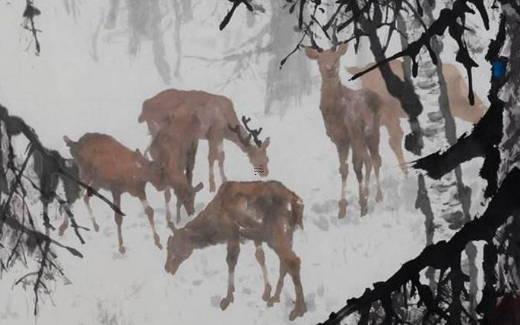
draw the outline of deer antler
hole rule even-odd
[[[244,138],[241,133],[239,125],[237,123],[237,125],[233,127],[230,125],[228,125],[229,129],[236,134],[240,142],[246,147],[250,145],[251,134],[248,135],[247,138]]]
[[[249,134],[246,138],[244,138],[240,131],[240,129],[239,125],[234,126],[228,125],[229,129],[233,132],[237,134],[238,138],[243,145],[249,147],[250,143],[252,137],[255,143],[258,147],[261,147],[262,143],[262,142],[258,137],[258,136],[264,128],[260,127],[259,129],[253,129],[249,128],[248,123],[250,122],[251,118],[247,118],[246,116],[242,116],[241,120],[244,126],[244,127]]]
[[[251,118],[247,118],[244,116],[242,116],[242,123],[243,123],[245,128],[249,133],[249,138],[252,136],[255,143],[258,147],[261,147],[262,143],[262,141],[258,139],[258,136],[264,128],[261,127],[257,129],[250,129],[247,123],[250,122]]]

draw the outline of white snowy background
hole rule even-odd
[[[218,24],[228,8],[228,1],[194,1],[194,20],[182,27],[183,59],[179,78],[172,78],[171,84],[165,84],[154,66],[150,42],[143,41],[135,58],[127,54],[128,36],[124,26],[100,33],[97,60],[91,56],[93,34],[108,4],[64,0],[36,2],[42,13],[36,20],[42,47],[42,53],[36,57],[30,34],[21,27],[24,1],[0,1],[0,103],[35,128],[44,144],[59,151],[63,156],[70,157],[62,138],[64,134],[75,140],[86,132],[100,132],[110,134],[129,147],[144,149],[149,142],[148,130],[136,120],[144,100],[167,88],[196,89],[225,95],[232,99],[238,114],[251,116],[253,125],[264,127],[263,136],[271,136],[269,179],[280,180],[305,200],[304,230],[295,232],[294,248],[302,260],[301,273],[308,312],[292,324],[312,324],[325,320],[330,312],[341,307],[347,298],[359,295],[375,281],[384,280],[398,269],[402,263],[418,254],[424,247],[424,216],[414,208],[417,178],[414,170],[406,177],[401,173],[387,143],[387,131],[382,131],[381,150],[383,158],[382,179],[384,201],[377,205],[372,194],[367,217],[359,218],[357,183],[353,172],[348,179],[348,217],[343,220],[337,220],[337,202],[340,186],[336,149],[326,135],[319,108],[319,71],[313,63],[314,86],[312,92],[301,98],[301,104],[289,107],[285,115],[264,116],[263,111],[267,57],[262,56],[245,71],[244,76],[223,87],[221,82],[231,74],[231,66],[188,57],[220,58],[233,45],[238,45],[261,27],[268,14],[259,17],[254,27],[246,28],[244,8],[240,8],[226,30],[218,31]],[[226,248],[220,245],[197,251],[181,267],[174,278],[164,272],[165,250],[160,251],[153,244],[147,220],[137,199],[124,194],[121,207],[125,213],[122,230],[128,252],[123,256],[117,252],[116,229],[111,209],[97,199],[91,202],[102,230],[85,234],[86,244],[81,245],[70,229],[60,240],[79,249],[85,256],[80,260],[62,250],[56,249],[70,283],[56,282],[52,295],[42,301],[37,318],[32,315],[34,298],[31,290],[12,285],[25,269],[4,275],[0,280],[0,324],[95,324],[112,325],[151,324],[284,324],[293,305],[294,291],[290,277],[286,278],[281,302],[269,309],[261,298],[263,287],[260,268],[254,257],[254,245],[248,242],[242,245],[236,272],[235,302],[225,311],[221,311],[217,304],[225,292],[227,283]],[[257,180],[246,157],[230,143],[226,143],[226,170],[229,178],[235,180]],[[198,212],[212,198],[208,190],[207,142],[199,144],[194,181],[204,181],[205,189],[195,198]],[[464,182],[473,189],[472,214],[480,212],[483,182],[478,178],[479,159],[463,166]],[[161,193],[148,185],[149,201],[156,211],[156,223],[163,245],[170,233],[164,223],[164,205]],[[477,94],[485,98],[489,66],[483,62],[475,74]],[[278,274],[278,257],[266,247],[271,284],[275,284]],[[359,59],[350,50],[342,61],[343,67],[371,61],[365,52]],[[79,222],[90,227],[85,206],[80,200],[73,208]],[[170,32],[165,31],[166,60],[173,62],[176,54]],[[446,62],[453,61],[452,44],[448,43],[444,56]],[[78,5],[77,15],[67,13],[65,3]],[[471,129],[470,125],[457,121],[458,134]],[[492,34],[481,31],[479,38],[485,45]],[[358,86],[345,73],[343,81],[354,88]],[[408,162],[418,158],[406,152]],[[34,212],[39,211],[39,203],[35,203]]]

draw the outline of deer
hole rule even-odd
[[[379,153],[380,123],[380,108],[381,102],[379,96],[373,91],[364,89],[356,90],[349,88],[342,84],[339,75],[340,57],[345,54],[347,47],[345,43],[334,46],[327,50],[320,49],[313,41],[313,46],[304,47],[306,55],[309,59],[317,61],[322,80],[321,87],[320,109],[328,136],[335,145],[337,150],[339,161],[339,171],[341,178],[341,190],[340,199],[338,203],[339,209],[338,217],[343,219],[346,215],[347,202],[346,197],[346,184],[348,173],[348,158],[350,149],[352,149],[352,162],[359,186],[359,203],[362,217],[367,214],[368,187],[372,166],[374,170],[377,184],[376,202],[380,202],[383,198],[379,178],[381,163],[381,157]],[[363,165],[365,169],[365,175],[363,175]]]
[[[401,170],[406,174],[406,164],[402,149],[403,131],[400,124],[400,119],[408,117],[398,99],[392,96],[387,89],[382,75],[379,69],[374,69],[360,77],[362,88],[371,90],[378,94],[381,101],[381,125],[385,127],[389,135],[389,144],[397,159]],[[459,70],[453,64],[442,64],[442,72],[445,79],[448,93],[449,105],[452,116],[473,124],[477,123],[484,114],[486,109],[480,98],[475,95],[475,106],[470,105],[467,98],[468,88]],[[402,62],[398,61],[391,61],[389,64],[391,69],[400,79],[404,80],[404,75]],[[368,69],[368,65],[364,67],[349,67],[345,69],[353,75]]]
[[[69,148],[71,154],[78,166],[80,178],[94,190],[104,189],[112,192],[113,203],[117,207],[121,207],[121,194],[127,193],[140,199],[150,224],[155,245],[162,250],[159,236],[156,230],[154,220],[154,210],[148,203],[145,190],[146,185],[149,181],[158,191],[162,191],[166,185],[164,179],[168,172],[162,164],[147,159],[137,148],[134,152],[109,135],[98,133],[86,133],[75,142],[64,135],[64,140]],[[182,183],[182,178],[178,184],[174,183],[176,187],[183,189],[181,198],[187,209],[193,212],[193,200],[196,190],[191,188],[188,184]],[[124,254],[126,250],[123,241],[121,226],[122,226],[123,215],[115,211],[114,218],[117,228],[119,253]],[[83,198],[95,230],[100,230],[90,205],[90,198],[92,194],[87,191]]]
[[[169,206],[171,195],[170,189],[172,187],[177,198],[177,223],[180,223],[181,213],[181,206],[183,204],[189,217],[195,213],[194,204],[195,194],[203,188],[203,184],[199,182],[198,186],[192,187],[193,176],[193,172],[198,144],[197,134],[202,126],[201,122],[197,116],[191,112],[183,113],[177,111],[175,118],[168,117],[165,122],[165,127],[158,130],[149,147],[150,154],[153,160],[157,162],[163,166],[165,171],[165,186],[164,193],[166,212],[166,222],[170,227],[173,225],[171,219],[171,212]]]
[[[209,181],[210,193],[216,190],[214,171],[214,163],[218,161],[220,176],[223,183],[227,180],[224,169],[225,154],[223,147],[223,139],[227,140],[238,146],[247,156],[254,169],[254,173],[264,177],[269,175],[267,149],[270,143],[269,136],[262,142],[258,137],[263,128],[253,129],[247,125],[251,118],[242,117],[243,126],[241,126],[231,100],[224,96],[212,94],[204,91],[167,89],[144,101],[142,107],[142,111],[138,119],[139,124],[145,122],[153,139],[158,132],[176,112],[194,112],[203,124],[198,133],[198,139],[208,140],[209,148],[208,158],[209,164]]]
[[[228,284],[226,296],[220,301],[220,309],[225,310],[234,300],[234,273],[240,250],[240,243],[247,240],[252,241],[256,248],[255,256],[261,268],[264,282],[264,290],[262,297],[269,308],[279,301],[284,279],[287,273],[291,276],[294,285],[296,298],[294,307],[289,316],[290,321],[301,316],[306,312],[306,307],[300,275],[300,259],[292,249],[293,233],[297,227],[303,228],[303,202],[298,195],[277,181],[251,181],[243,182],[227,181],[220,186],[215,196],[199,214],[182,228],[173,228],[173,234],[168,238],[165,271],[174,276],[182,263],[190,257],[195,250],[223,243],[227,243]],[[265,264],[265,256],[262,246],[264,242],[278,255],[280,263],[279,276],[273,297],[270,295],[271,289]]]

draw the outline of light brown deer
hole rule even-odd
[[[402,149],[403,131],[400,124],[400,119],[407,117],[399,101],[388,92],[382,75],[379,69],[374,69],[360,77],[362,88],[371,90],[378,94],[381,101],[381,125],[387,129],[389,136],[389,144],[397,158],[401,168],[406,174],[406,164],[404,158]],[[449,103],[451,114],[455,117],[471,123],[477,123],[485,112],[485,108],[480,98],[475,95],[475,105],[471,106],[467,98],[468,88],[461,73],[454,65],[448,64],[443,64],[442,71],[445,79],[448,92]],[[391,61],[389,64],[394,73],[403,81],[404,77],[402,62],[398,61]],[[353,75],[369,68],[373,64],[362,67],[352,67],[346,68],[348,72]]]
[[[169,203],[171,198],[170,188],[172,187],[177,198],[177,222],[180,222],[181,205],[184,206],[188,215],[193,215],[195,194],[203,188],[203,184],[199,183],[196,187],[192,187],[193,176],[193,172],[198,144],[198,140],[197,135],[201,126],[201,123],[197,116],[192,113],[182,114],[178,112],[175,118],[168,118],[166,126],[157,132],[149,148],[152,159],[164,168],[164,178],[165,187],[164,192],[166,212],[166,219],[168,226],[172,225]]]
[[[112,192],[113,202],[116,206],[121,207],[121,194],[127,193],[140,199],[150,223],[155,244],[158,248],[162,249],[159,236],[155,228],[154,217],[154,211],[147,201],[145,188],[147,183],[151,182],[157,190],[161,191],[170,184],[168,176],[171,172],[167,166],[163,166],[159,163],[147,160],[138,150],[132,151],[109,135],[97,133],[87,133],[75,142],[65,136],[64,139],[70,149],[71,154],[79,167],[80,178],[86,183],[96,190],[103,189]],[[187,210],[193,212],[193,199],[197,190],[193,188],[182,178],[178,178],[173,184],[174,188],[182,189],[180,197]],[[124,217],[115,211],[114,216],[117,228],[119,252],[125,254],[121,228]],[[84,200],[96,231],[99,229],[90,205],[90,199],[91,193],[86,192]],[[66,225],[62,225],[60,232],[65,231]]]
[[[154,221],[154,212],[147,201],[145,189],[147,182],[151,182],[158,190],[162,190],[164,186],[162,181],[164,170],[158,163],[148,161],[138,150],[132,151],[112,137],[108,135],[97,133],[87,133],[75,142],[64,135],[64,140],[69,147],[72,156],[78,165],[80,177],[83,181],[96,190],[103,189],[110,191],[113,197],[113,202],[117,207],[121,207],[121,194],[127,193],[140,199],[143,206],[151,227],[155,244],[158,248],[162,249],[159,236],[156,231]],[[125,250],[122,235],[122,215],[115,212],[115,220],[117,227],[119,252],[123,254]],[[96,232],[99,228],[90,205],[90,199],[91,193],[87,193],[83,197]]]
[[[194,250],[222,243],[227,243],[227,260],[229,276],[227,294],[221,301],[220,306],[222,310],[226,309],[234,299],[234,272],[240,249],[240,242],[245,239],[252,240],[256,247],[256,258],[261,267],[264,280],[264,292],[262,297],[270,306],[279,301],[285,275],[289,273],[293,280],[296,297],[294,309],[290,313],[289,317],[291,321],[307,312],[306,308],[300,276],[300,259],[294,252],[292,248],[293,233],[297,225],[303,227],[303,202],[296,194],[277,181],[227,182],[222,184],[214,198],[198,216],[181,229],[173,229],[174,233],[168,240],[165,270],[174,275],[182,263],[191,256]],[[263,242],[273,249],[280,259],[280,272],[274,295],[270,296],[271,289],[265,264],[265,257],[262,247]]]
[[[359,201],[362,217],[367,213],[368,186],[373,165],[377,183],[377,190],[376,201],[382,201],[382,193],[379,181],[379,172],[381,164],[381,158],[379,153],[380,103],[379,97],[374,92],[367,90],[354,90],[342,85],[339,75],[340,57],[345,54],[347,48],[345,44],[326,50],[308,47],[305,48],[306,55],[311,59],[317,61],[322,79],[320,107],[328,136],[336,146],[340,163],[339,171],[341,178],[341,198],[339,202],[339,218],[346,217],[346,184],[348,172],[348,157],[350,148],[352,148],[352,162],[359,186]],[[365,176],[361,169],[365,166]]]
[[[144,101],[141,114],[138,119],[139,123],[146,122],[153,139],[162,127],[177,113],[194,112],[202,123],[197,135],[199,139],[206,139],[209,143],[208,159],[209,163],[209,177],[210,191],[215,192],[214,162],[218,161],[221,179],[224,183],[226,179],[224,168],[225,155],[223,148],[223,140],[225,139],[234,143],[247,155],[254,168],[254,173],[264,177],[268,175],[268,165],[267,148],[270,142],[269,136],[262,142],[257,138],[262,129],[252,130],[247,126],[248,119],[243,118],[244,127],[241,126],[234,109],[232,101],[226,97],[212,94],[202,91],[168,89]],[[251,135],[254,139],[254,143],[251,142]]]

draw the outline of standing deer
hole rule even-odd
[[[363,89],[369,89],[378,94],[381,101],[381,124],[387,129],[389,136],[389,144],[397,158],[401,169],[406,173],[406,165],[403,154],[402,147],[403,131],[400,125],[400,119],[408,117],[407,116],[398,99],[391,95],[388,91],[381,73],[377,68],[359,77],[360,78]],[[445,79],[448,92],[449,103],[451,114],[455,117],[471,123],[477,123],[485,112],[485,108],[480,98],[475,95],[475,106],[470,105],[467,98],[468,88],[461,73],[454,65],[448,64],[443,64],[442,71]],[[404,80],[404,75],[402,62],[398,61],[391,61],[389,64],[391,69],[400,79]],[[369,65],[361,68],[355,67],[346,68],[348,72],[353,75],[369,68]]]
[[[341,198],[339,202],[339,218],[345,217],[347,204],[346,197],[346,183],[348,172],[348,165],[347,161],[350,148],[352,148],[352,162],[359,186],[359,202],[361,209],[361,217],[367,213],[368,187],[372,165],[374,169],[377,183],[377,192],[376,199],[379,203],[382,199],[382,193],[379,181],[379,172],[381,164],[381,158],[379,153],[380,121],[380,99],[374,92],[367,90],[354,90],[342,85],[339,75],[340,57],[346,53],[346,43],[327,50],[309,47],[305,48],[306,55],[311,59],[317,61],[322,79],[321,91],[320,108],[325,124],[327,134],[336,146],[340,163],[339,171],[341,178]],[[365,171],[364,180],[362,169],[365,165]]]
[[[268,159],[266,150],[270,142],[269,136],[262,142],[257,138],[262,129],[250,129],[247,124],[250,119],[242,118],[245,127],[241,126],[234,109],[232,101],[226,97],[212,94],[202,91],[168,89],[144,101],[141,114],[137,120],[141,123],[146,121],[152,138],[156,136],[157,132],[177,113],[194,112],[201,122],[201,127],[198,134],[198,138],[208,140],[209,144],[208,160],[209,164],[209,177],[210,191],[215,192],[214,163],[218,161],[222,183],[226,181],[224,166],[225,155],[223,149],[223,140],[225,139],[234,143],[247,155],[254,168],[254,172],[264,177],[268,175]],[[254,143],[250,142],[253,136]]]
[[[157,190],[161,190],[165,187],[163,179],[166,172],[164,167],[158,163],[149,161],[137,150],[133,151],[124,146],[112,137],[108,135],[96,133],[87,133],[75,142],[65,136],[64,140],[69,147],[71,154],[79,167],[81,179],[94,189],[105,189],[112,192],[114,206],[120,207],[122,194],[127,193],[140,199],[143,206],[151,227],[155,244],[158,248],[162,249],[159,236],[156,231],[154,221],[154,212],[147,201],[145,187],[147,182],[151,182]],[[116,212],[114,216],[117,227],[119,251],[123,254],[125,250],[123,243],[121,227],[122,223],[122,215]],[[91,195],[88,191],[84,197],[84,201],[91,217],[95,230],[99,229],[91,208],[89,200]],[[195,191],[187,191],[184,195],[183,202],[189,202]],[[186,209],[194,209],[189,204]]]
[[[167,122],[164,127],[157,132],[149,148],[151,158],[165,168],[165,190],[164,192],[167,224],[172,227],[171,215],[169,204],[171,197],[170,188],[173,187],[177,200],[177,223],[180,223],[181,205],[185,205],[184,206],[188,215],[193,215],[195,194],[203,188],[202,182],[195,187],[192,186],[193,172],[198,144],[198,140],[197,135],[201,127],[201,123],[197,116],[192,113],[182,114],[178,112],[175,118],[168,118]]]
[[[279,301],[285,275],[289,273],[293,281],[296,295],[295,308],[290,312],[289,319],[293,320],[306,312],[306,308],[300,276],[300,259],[294,252],[292,248],[293,233],[297,225],[303,228],[303,202],[296,194],[277,181],[227,182],[222,184],[214,198],[198,216],[181,229],[173,229],[174,234],[168,239],[165,269],[168,273],[175,274],[182,263],[192,254],[194,250],[226,242],[227,243],[228,285],[226,296],[221,300],[220,307],[224,311],[234,299],[234,272],[240,250],[240,242],[244,239],[252,240],[256,247],[256,258],[261,267],[264,281],[264,292],[262,297],[269,307]],[[270,297],[271,287],[269,283],[262,244],[264,242],[273,249],[280,259],[280,267],[279,276],[274,295]]]

